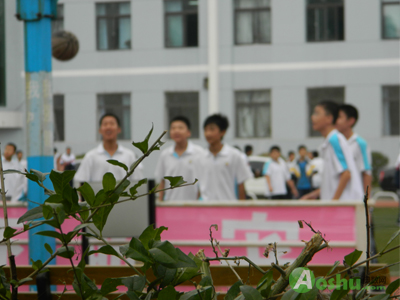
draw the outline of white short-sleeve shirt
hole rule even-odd
[[[351,174],[351,178],[344,190],[339,200],[344,201],[362,201],[363,197],[363,188],[360,175],[356,167],[350,147],[345,137],[335,129],[329,133],[321,147],[320,151],[324,164],[322,175],[321,190],[320,196],[321,200],[332,200],[339,184],[340,175],[346,170],[349,170]]]
[[[357,134],[355,132],[348,140],[349,145],[351,149],[356,165],[357,169],[361,175],[364,171],[365,172],[370,175],[371,175],[371,154],[370,150],[366,141]]]
[[[159,182],[166,176],[182,176],[185,181],[189,183],[193,182],[197,177],[197,171],[195,167],[195,163],[204,152],[203,148],[188,141],[187,150],[180,156],[175,151],[175,146],[168,147],[168,148],[161,152],[156,168],[155,175],[156,180]],[[198,200],[198,188],[195,184],[190,186],[181,187],[166,191],[165,190],[164,201],[173,200]],[[169,181],[165,179],[165,188],[169,188]]]
[[[316,157],[311,160],[307,166],[306,171],[307,176],[310,177],[311,175],[311,184],[313,188],[320,188],[322,179],[323,165],[323,159],[320,157]]]
[[[199,185],[202,199],[206,201],[211,200],[233,201],[237,199],[236,190],[236,186],[253,177],[252,173],[249,166],[242,157],[238,150],[228,145],[224,144],[220,152],[215,156],[207,149],[204,154],[202,154],[196,165],[199,170]]]
[[[67,153],[65,153],[61,155],[60,162],[62,164],[70,164],[75,165],[75,159],[76,159],[74,154],[71,153],[69,156]]]
[[[4,180],[6,195],[6,199],[10,198],[11,202],[17,202],[21,197],[25,191],[25,187],[27,183],[26,177],[20,174],[14,173],[4,174]],[[2,164],[3,170],[17,170],[24,171],[18,161],[14,160],[8,161],[2,156]]]
[[[272,195],[286,195],[287,191],[286,182],[291,179],[289,168],[286,162],[281,158],[279,158],[278,161],[271,159],[264,164],[262,175],[269,175],[272,188]],[[268,185],[267,183],[267,188],[269,188]]]
[[[112,173],[117,181],[123,179],[126,174],[125,170],[118,166],[112,165],[106,161],[112,159],[124,163],[129,168],[136,160],[136,156],[133,151],[127,149],[119,144],[117,150],[112,157],[104,148],[102,143],[97,148],[93,149],[86,154],[83,159],[74,178],[75,181],[80,182],[101,182],[105,173],[109,172]],[[141,168],[140,165],[131,176],[130,181],[143,179]]]

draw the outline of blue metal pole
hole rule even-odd
[[[53,168],[53,120],[52,97],[51,60],[51,21],[50,17],[54,12],[54,8],[57,0],[17,0],[17,17],[24,21],[25,43],[25,68],[26,90],[26,119],[27,153],[28,169],[34,169],[44,172],[50,172]],[[53,230],[50,226],[44,225],[29,231],[29,258],[35,261],[39,259],[43,261],[47,260],[50,255],[44,249],[45,242],[50,245],[55,252],[56,244],[54,238],[52,238],[35,235],[36,232],[44,230]],[[45,201],[47,197],[42,189],[36,183],[29,181],[28,186],[28,199],[41,204]],[[28,209],[31,209],[38,205],[28,201]],[[52,189],[50,180],[46,179],[45,185]]]

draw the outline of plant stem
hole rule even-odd
[[[225,261],[232,271],[236,276],[237,277],[239,281],[243,283],[243,282],[239,275],[238,274],[230,264],[228,260]],[[223,257],[223,253],[221,249],[217,240],[215,238],[214,240],[216,241],[216,245],[220,252]]]
[[[367,185],[366,191],[364,197],[364,204],[366,220],[367,244],[366,254],[366,258],[369,259],[370,257],[370,223],[368,206],[369,190],[368,192],[369,187]],[[367,261],[366,264],[366,276],[370,275],[369,274],[369,261]]]
[[[8,218],[7,205],[5,188],[4,179],[4,175],[2,161],[1,148],[0,149],[0,171],[1,191],[3,208],[4,220],[5,228],[9,227]],[[10,268],[10,274],[12,279],[17,280],[16,268],[14,256],[13,257],[10,239],[7,239],[6,244],[7,248],[7,252],[9,260]],[[18,292],[17,287],[15,287],[13,283],[12,286],[12,298],[13,300],[17,300],[18,296]],[[0,145],[1,146],[1,142]]]
[[[272,263],[271,262],[271,266],[277,270],[281,273],[281,275],[286,277],[287,274],[286,273],[279,265]]]
[[[382,270],[396,265],[399,264],[400,264],[400,261],[397,262],[389,265],[387,265],[381,268],[375,270],[369,273],[369,275]]]
[[[210,261],[222,261],[220,260],[226,261],[233,260],[231,261],[240,260],[244,260],[246,261],[250,264],[257,270],[264,275],[267,271],[262,270],[262,269],[248,258],[245,256],[239,256],[241,257],[236,256],[234,257],[226,257],[212,258],[206,257],[205,260],[209,262]]]

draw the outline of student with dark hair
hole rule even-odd
[[[357,108],[353,106],[348,104],[344,104],[339,107],[339,115],[336,124],[336,128],[344,135],[348,142],[350,147],[358,170],[361,176],[363,183],[363,188],[365,192],[367,185],[371,187],[372,179],[371,158],[371,154],[370,150],[366,141],[353,131],[353,128],[356,124],[358,120],[358,112]]]
[[[281,157],[281,152],[279,146],[272,146],[269,153],[271,160],[267,161],[264,165],[262,174],[266,177],[267,185],[270,196],[271,194],[271,199],[287,199],[288,192],[286,184],[290,187],[291,193],[293,196],[297,198],[298,192],[291,178],[289,168],[286,163]]]
[[[253,177],[253,175],[249,167],[241,156],[240,152],[236,149],[224,143],[223,138],[229,126],[229,122],[227,118],[220,114],[215,114],[210,116],[205,120],[203,128],[205,137],[209,146],[198,162],[200,194],[203,200],[233,200],[238,198],[242,200],[246,199],[244,183],[246,180]],[[236,186],[238,189],[238,197],[236,194]]]
[[[245,149],[245,152],[246,156],[251,156],[253,153],[253,147],[250,145],[246,145],[244,149]]]
[[[23,195],[24,185],[24,181],[25,177],[19,174],[13,173],[9,174],[4,174],[5,182],[6,200],[10,200],[13,202],[17,202]],[[16,152],[17,146],[13,143],[8,143],[5,147],[1,158],[2,160],[2,164],[3,170],[8,170],[10,169],[15,170],[21,170],[21,167],[17,160],[14,160],[13,157]]]
[[[183,176],[184,180],[188,182],[192,182],[197,178],[195,164],[196,162],[204,151],[205,150],[189,141],[191,135],[190,126],[190,122],[185,116],[177,116],[171,120],[169,133],[171,138],[175,143],[174,145],[167,148],[161,152],[156,168],[155,177],[160,184],[158,189],[169,188],[169,182],[164,180],[164,176]],[[165,192],[161,191],[159,194],[159,200],[171,201],[174,200],[198,200],[198,185],[193,185],[170,190]]]
[[[101,182],[105,173],[109,172],[113,174],[116,180],[122,180],[126,174],[125,170],[118,166],[112,165],[106,161],[110,159],[116,160],[123,163],[129,167],[136,161],[136,156],[134,152],[124,147],[118,143],[117,138],[121,131],[120,123],[118,117],[112,113],[107,113],[100,118],[99,127],[99,132],[102,137],[102,143],[99,144],[98,147],[86,153],[73,180],[80,182]],[[141,168],[137,168],[130,178],[132,180],[137,180],[142,179]]]
[[[306,146],[302,145],[298,146],[298,151],[299,157],[296,163],[295,175],[297,176],[297,189],[300,197],[311,192],[311,184],[309,179],[306,174],[306,172],[307,166],[309,161],[307,155],[307,150]]]
[[[363,195],[362,185],[360,175],[356,168],[354,160],[349,146],[345,137],[334,127],[339,113],[339,106],[335,103],[331,101],[321,101],[314,109],[312,120],[313,129],[320,132],[325,138],[320,151],[324,164],[322,175],[321,188],[306,195],[301,199],[316,199],[319,195],[322,200],[327,200],[362,201]]]

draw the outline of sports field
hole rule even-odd
[[[398,214],[399,210],[398,207],[379,207],[374,209],[373,214],[374,230],[374,234],[377,247],[377,251],[380,251],[386,244],[390,239],[394,232],[399,231],[398,218]],[[400,248],[379,258],[378,260],[380,263],[384,263],[391,264],[400,261]],[[400,265],[397,265],[390,268],[391,276],[400,276]],[[390,244],[389,248],[393,247],[400,244],[400,237],[398,237]]]

